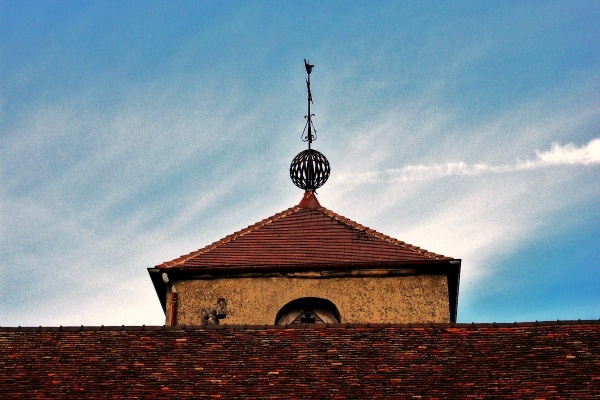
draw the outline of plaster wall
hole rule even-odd
[[[274,324],[277,312],[290,301],[304,297],[317,297],[327,299],[336,305],[340,313],[342,323],[411,323],[450,322],[448,286],[446,275],[418,275],[414,276],[354,277],[313,279],[286,277],[223,278],[206,280],[200,279],[173,282],[178,291],[177,324],[200,325],[201,309],[215,308],[218,297],[224,297],[227,302],[227,317],[220,322],[224,324],[248,324],[253,325]]]

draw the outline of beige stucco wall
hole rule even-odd
[[[277,277],[229,278],[205,280],[200,279],[173,282],[178,292],[177,316],[176,324],[200,325],[201,308],[214,308],[219,297],[224,297],[227,302],[227,318],[221,321],[222,324],[274,324],[277,312],[290,301],[304,297],[317,297],[329,300],[337,306],[343,323],[403,323],[450,322],[447,279],[445,275],[415,275],[417,276],[352,277],[311,279],[309,278]]]

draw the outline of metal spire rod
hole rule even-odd
[[[308,95],[307,104],[308,112],[305,117],[307,121],[301,137],[303,141],[307,141],[309,150],[311,148],[311,144],[316,138],[316,130],[314,127],[312,120],[312,116],[315,116],[311,112],[312,95],[310,87],[310,75],[314,66],[310,64],[308,60],[304,59],[305,68],[307,73],[307,77],[306,81],[307,87],[307,97]]]
[[[308,149],[301,152],[293,159],[290,168],[290,177],[295,185],[304,190],[316,193],[316,189],[320,188],[327,180],[330,174],[330,166],[328,161],[324,155],[315,149],[311,149],[311,143],[317,138],[312,119],[313,115],[311,111],[312,95],[310,85],[310,75],[314,66],[310,64],[308,60],[304,59],[307,76],[306,82],[308,98],[307,102],[308,112],[305,118],[307,121],[301,136],[302,141],[308,142]]]

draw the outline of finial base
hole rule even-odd
[[[314,192],[313,191],[309,191],[307,190],[304,195],[302,199],[298,205],[298,207],[309,209],[316,209],[321,208],[321,206]]]

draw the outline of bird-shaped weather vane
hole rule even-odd
[[[293,159],[290,168],[290,176],[294,184],[305,191],[313,192],[324,184],[328,179],[330,172],[330,166],[328,161],[324,155],[311,147],[312,142],[317,139],[316,132],[312,120],[315,115],[311,113],[311,105],[313,102],[310,84],[310,76],[314,66],[310,64],[305,58],[304,63],[307,74],[306,82],[307,88],[307,105],[308,111],[305,117],[306,123],[301,138],[304,142],[308,142],[308,149],[301,152]]]

